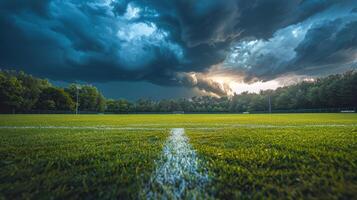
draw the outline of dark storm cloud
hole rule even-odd
[[[30,12],[34,14],[39,15],[43,17],[48,15],[48,6],[50,2],[50,0],[37,0],[27,1],[19,0],[15,0],[9,1],[11,0],[7,0],[0,2],[1,10],[3,12],[19,13],[20,12]]]
[[[350,62],[357,58],[352,55],[357,53],[357,21],[354,21],[342,26],[343,22],[339,19],[337,20],[331,21],[321,25],[313,28],[308,31],[304,39],[295,50],[296,50],[297,54],[296,58],[293,61],[293,66],[298,69],[302,66],[320,65],[338,63]]]
[[[346,23],[341,19],[338,19],[329,21],[315,26],[308,30],[302,42],[295,48],[296,56],[288,62],[283,64],[271,74],[264,74],[265,78],[270,79],[274,76],[285,73],[294,72],[297,74],[302,74],[323,75],[331,73],[340,73],[349,70],[357,69],[356,67],[357,61],[357,20]]]
[[[221,84],[212,80],[208,78],[203,74],[187,73],[178,73],[176,77],[177,77],[177,82],[178,82],[182,85],[191,88],[196,88],[208,94],[212,94],[220,96],[227,95],[227,93],[231,93],[232,91],[228,84]]]
[[[188,46],[195,46],[202,43],[214,44],[220,42],[224,42],[228,40],[232,40],[244,36],[251,37],[268,38],[278,29],[287,25],[299,22],[333,5],[336,1],[312,1],[292,0],[288,1],[284,0],[247,0],[243,1],[231,0],[220,1],[214,0],[205,0],[187,1],[177,0],[167,1],[163,0],[153,1],[141,1],[139,0],[134,3],[157,10],[160,14],[159,23],[171,30],[171,27],[174,27],[177,37]]]
[[[148,63],[143,63],[143,68],[130,70],[130,66],[126,66],[120,61],[116,52],[121,45],[121,41],[116,36],[115,18],[107,14],[108,7],[97,5],[90,6],[86,3],[68,4],[49,4],[46,1],[36,2],[36,6],[31,4],[19,6],[12,2],[5,2],[1,5],[0,26],[2,30],[0,33],[0,61],[2,67],[9,67],[23,69],[32,73],[48,77],[57,80],[71,80],[98,81],[121,80],[149,80],[156,81],[154,74],[166,78],[171,74],[160,69],[178,65],[177,60],[170,51],[164,52],[168,48],[153,44],[144,44],[139,47],[144,48],[144,52],[149,52],[155,59]],[[47,12],[44,8],[50,9]],[[159,70],[159,73],[154,71]]]
[[[344,72],[352,69],[356,69],[357,56],[357,45],[356,41],[357,29],[357,14],[351,14],[351,4],[341,4],[302,22],[282,28],[275,32],[272,37],[267,40],[258,39],[242,40],[233,45],[225,64],[236,70],[245,72],[245,81],[265,80],[269,80],[277,78],[281,76],[294,74],[298,75],[315,76]]]
[[[56,80],[101,82],[122,80],[135,81],[143,80],[162,85],[183,85],[176,76],[180,73],[193,72],[205,72],[213,65],[224,62],[231,51],[232,45],[243,40],[269,40],[279,30],[308,20],[319,13],[338,6],[340,1],[290,0],[227,0],[223,1],[213,0],[200,0],[192,1],[174,0],[170,1],[162,0],[149,1],[145,0],[119,0],[115,1],[103,0],[91,0],[87,1],[75,0],[62,1],[56,0],[35,0],[31,1],[9,0],[2,0],[0,4],[0,64],[1,68],[21,69],[34,74],[51,78]],[[321,57],[327,56],[329,60],[348,60],[347,55],[348,51],[355,48],[355,26],[352,22],[338,32],[342,40],[327,36],[329,50],[323,55],[316,55]],[[297,70],[301,66],[322,62],[315,59],[308,51],[324,48],[318,45],[314,38],[321,39],[315,29],[310,31],[306,34],[306,38],[296,49],[295,64],[276,69],[278,75],[282,71]],[[275,71],[265,69],[260,65],[273,59],[264,59],[264,61],[253,61],[259,67],[254,67],[250,70],[240,69],[253,76],[269,79]],[[203,78],[201,83],[185,86],[209,89],[208,85],[213,85],[211,90],[215,93],[221,93],[214,84]],[[333,35],[334,29],[329,29],[327,34]],[[280,65],[282,61],[274,61]],[[352,8],[349,13],[354,13]],[[340,42],[334,46],[334,42]]]

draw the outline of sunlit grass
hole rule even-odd
[[[357,124],[357,114],[333,114],[182,114],[168,114],[164,115],[160,114],[145,114],[137,115],[133,114],[125,115],[45,115],[0,115],[0,126],[84,126],[146,126],[169,127],[174,127],[178,125],[181,127],[198,127],[217,126],[229,124],[258,124],[281,125],[300,125],[323,124]]]

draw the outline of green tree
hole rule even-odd
[[[152,112],[157,111],[155,102],[149,99],[139,99],[136,103],[136,111],[139,112]]]
[[[51,87],[51,85],[47,80],[41,79],[36,78],[30,75],[28,75],[21,71],[17,75],[17,79],[20,81],[23,88],[22,95],[23,99],[21,107],[21,110],[25,110],[24,111],[33,109],[33,108],[36,103],[37,102],[42,90],[46,88]]]
[[[63,89],[52,87],[48,87],[43,90],[40,95],[39,99],[37,103],[36,108],[42,110],[47,110],[66,111],[73,111],[75,107],[75,104],[68,93],[66,93]]]
[[[64,90],[69,93],[73,101],[76,102],[77,100],[77,86],[78,88],[79,110],[82,111],[89,111],[104,112],[105,110],[106,104],[105,99],[101,93],[100,93],[96,87],[89,85],[81,85],[71,84]]]
[[[22,98],[23,90],[24,90],[22,86],[20,81],[15,77],[7,74],[3,72],[0,72],[0,111],[6,113],[10,112],[14,112],[21,109],[21,106],[24,100],[23,96]]]
[[[106,111],[109,112],[113,112],[115,113],[119,112],[119,106],[117,101],[112,99],[110,99],[106,101]]]

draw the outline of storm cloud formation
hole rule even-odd
[[[193,87],[222,96],[230,90],[227,85],[214,82],[205,76],[213,66],[219,65],[223,72],[229,71],[239,75],[244,81],[271,80],[288,74],[307,75],[316,75],[347,70],[356,65],[357,53],[357,5],[355,0],[344,1],[324,0],[222,0],[157,0],[153,1],[143,0],[65,0],[35,0],[31,1],[11,0],[1,0],[0,5],[0,67],[8,69],[20,69],[33,74],[48,77],[54,80],[99,82],[118,81],[147,81],[159,85]]]

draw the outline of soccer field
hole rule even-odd
[[[113,199],[113,198],[148,199],[166,198],[173,199],[247,199],[258,198],[287,199],[291,198],[354,199],[357,195],[357,114],[183,114],[151,115],[0,115],[0,199],[37,199],[60,198]]]

